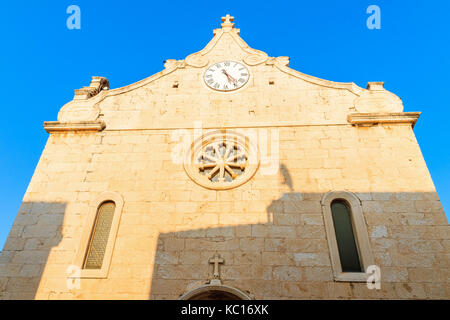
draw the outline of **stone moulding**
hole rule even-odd
[[[103,130],[106,126],[103,121],[90,121],[70,122],[48,121],[44,123],[44,129],[49,133],[55,132],[78,131],[99,131]]]
[[[354,125],[362,125],[360,126],[368,125],[372,125],[380,123],[410,123],[414,127],[421,113],[419,112],[403,112],[399,113],[352,113],[347,116],[347,121]]]
[[[204,293],[210,291],[220,291],[233,294],[242,300],[252,300],[252,298],[248,295],[242,291],[236,288],[230,286],[224,285],[219,281],[218,283],[212,282],[208,284],[203,285],[184,294],[180,297],[179,296],[178,300],[188,300],[202,293]]]

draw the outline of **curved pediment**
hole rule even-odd
[[[201,50],[189,55],[183,60],[170,59],[165,61],[163,70],[147,78],[124,87],[110,90],[107,78],[94,77],[90,86],[75,91],[75,98],[63,107],[58,116],[59,122],[92,121],[105,121],[107,127],[121,128],[128,127],[148,127],[165,123],[164,127],[172,127],[195,119],[196,112],[206,113],[210,111],[214,126],[218,127],[233,123],[237,126],[260,122],[276,122],[281,125],[284,120],[281,114],[288,113],[291,119],[307,123],[340,123],[346,121],[348,114],[352,112],[403,112],[402,101],[395,95],[384,89],[381,82],[369,83],[366,90],[353,83],[343,83],[326,80],[311,76],[289,68],[289,57],[269,57],[265,52],[251,48],[240,36],[240,29],[234,28],[233,17],[228,15],[222,18],[221,28],[215,29],[213,39]],[[210,65],[225,60],[243,61],[250,69],[253,77],[244,88],[229,94],[229,99],[221,92],[215,92],[205,87],[202,78],[204,72]],[[233,109],[235,118],[221,119],[217,108]]]

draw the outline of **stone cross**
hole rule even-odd
[[[214,264],[214,275],[213,273],[214,279],[219,279],[220,275],[219,270],[219,264],[223,264],[224,263],[224,259],[219,257],[221,256],[220,255],[216,253],[213,258],[210,258],[209,261],[210,264]]]
[[[229,15],[228,13],[226,16],[221,18],[221,19],[224,23],[221,24],[222,27],[229,27],[233,28],[234,27],[234,23],[231,23],[234,21],[234,17]]]
[[[229,15],[228,13],[226,16],[221,18],[223,22],[228,23],[230,23],[234,21],[234,17]]]

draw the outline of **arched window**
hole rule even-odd
[[[370,247],[368,234],[360,200],[355,194],[345,191],[333,191],[328,193],[323,197],[321,202],[331,259],[334,277],[336,281],[353,281],[358,282],[367,280],[367,275],[365,271],[371,265],[373,265],[373,256]]]
[[[118,231],[124,203],[123,198],[115,192],[108,191],[102,193],[90,202],[89,211],[86,218],[84,230],[80,240],[80,244],[73,264],[81,269],[81,278],[107,278],[112,260],[113,252]]]
[[[331,202],[331,208],[339,255],[341,264],[342,272],[363,272],[360,261],[357,244],[355,238],[355,234],[350,210],[348,205],[345,200],[338,199]]]
[[[101,204],[98,209],[96,218],[87,250],[86,257],[83,265],[83,269],[101,269],[103,262],[104,257],[114,216],[115,208],[115,203],[112,201],[106,201]]]

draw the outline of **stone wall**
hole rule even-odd
[[[276,175],[263,176],[259,170],[249,182],[235,189],[222,191],[208,190],[195,184],[184,172],[182,164],[173,164],[170,153],[176,142],[171,142],[171,132],[166,130],[106,131],[99,133],[85,133],[51,134],[2,254],[2,298],[9,298],[81,298],[138,298],[175,298],[212,277],[212,267],[207,261],[216,251],[226,260],[220,271],[223,283],[236,287],[260,299],[289,298],[449,298],[448,274],[449,226],[411,129],[409,125],[389,125],[361,128],[346,126],[279,128],[280,171]],[[340,283],[333,280],[320,200],[328,190],[346,190],[354,192],[361,200],[375,261],[382,269],[382,290],[367,290],[365,283]],[[91,228],[84,223],[91,200],[105,190],[114,191],[123,196],[124,206],[108,279],[81,279],[81,290],[67,290],[66,268],[73,263],[84,228]]]

